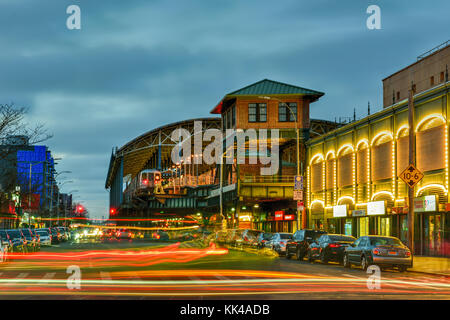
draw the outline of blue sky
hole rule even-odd
[[[382,110],[382,79],[416,60],[417,56],[450,38],[448,19],[450,1],[385,1],[217,0],[132,0],[0,0],[0,103],[12,103],[30,108],[28,122],[43,122],[54,137],[47,142],[55,155],[63,158],[57,166],[58,171],[71,170],[72,174],[64,175],[75,182],[64,185],[63,191],[78,190],[78,197],[96,217],[108,214],[108,192],[103,188],[112,147],[121,146],[131,139],[151,129],[174,121],[205,116],[226,93],[262,79],[267,78],[325,92],[325,96],[311,106],[311,117],[332,120],[341,116],[353,116],[354,107],[358,118],[367,114],[367,101],[371,102],[372,112]],[[66,8],[73,3],[81,7],[82,30],[67,30],[66,25]],[[374,4],[381,8],[381,30],[366,29],[367,7]]]

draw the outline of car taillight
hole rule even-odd
[[[160,239],[160,235],[156,235],[156,239]]]
[[[372,250],[373,254],[378,255],[382,254],[381,253],[379,249],[377,248],[375,248]]]
[[[248,239],[246,235],[244,238],[244,241],[248,241]]]
[[[411,256],[411,252],[410,251],[406,251],[405,253],[406,257],[410,257]]]
[[[342,246],[339,244],[330,244],[329,247],[332,248],[336,248]]]

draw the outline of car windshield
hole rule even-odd
[[[24,229],[23,231],[22,229],[22,233],[25,235],[23,236],[30,236],[31,234],[29,230],[28,229]]]
[[[371,237],[370,240],[371,244],[375,246],[385,245],[402,246],[404,246],[403,245],[399,239],[394,238],[376,237]]]
[[[20,238],[21,236],[20,232],[17,230],[11,230],[13,231],[8,231],[8,233],[13,239]]]
[[[350,241],[352,242],[356,240],[354,237],[346,236],[329,236],[331,241]]]
[[[289,239],[293,236],[290,234],[284,233],[280,233],[280,238],[283,239]]]
[[[263,235],[263,239],[265,240],[269,240],[273,238],[273,234],[269,233],[264,233]]]
[[[261,232],[250,230],[249,230],[247,234],[249,237],[254,237],[256,238]]]
[[[48,233],[45,231],[37,231],[37,234],[40,235],[48,236]]]

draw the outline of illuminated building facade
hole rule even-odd
[[[416,149],[416,167],[424,174],[424,178],[416,185],[414,202],[415,212],[415,236],[416,254],[442,256],[450,256],[450,203],[448,194],[449,186],[449,133],[448,129],[450,112],[448,70],[450,62],[450,45],[420,57],[417,62],[384,79],[383,83],[385,95],[394,92],[394,104],[384,106],[383,110],[318,137],[307,142],[307,199],[309,227],[325,230],[329,232],[348,234],[356,237],[371,234],[396,236],[406,243],[408,203],[408,185],[398,177],[409,164],[409,130],[414,130]],[[409,129],[407,92],[408,83],[415,92],[413,97],[415,114],[414,127]]]

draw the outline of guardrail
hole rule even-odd
[[[294,176],[285,176],[281,175],[283,176],[244,176],[240,178],[241,182],[244,183],[294,183]]]

